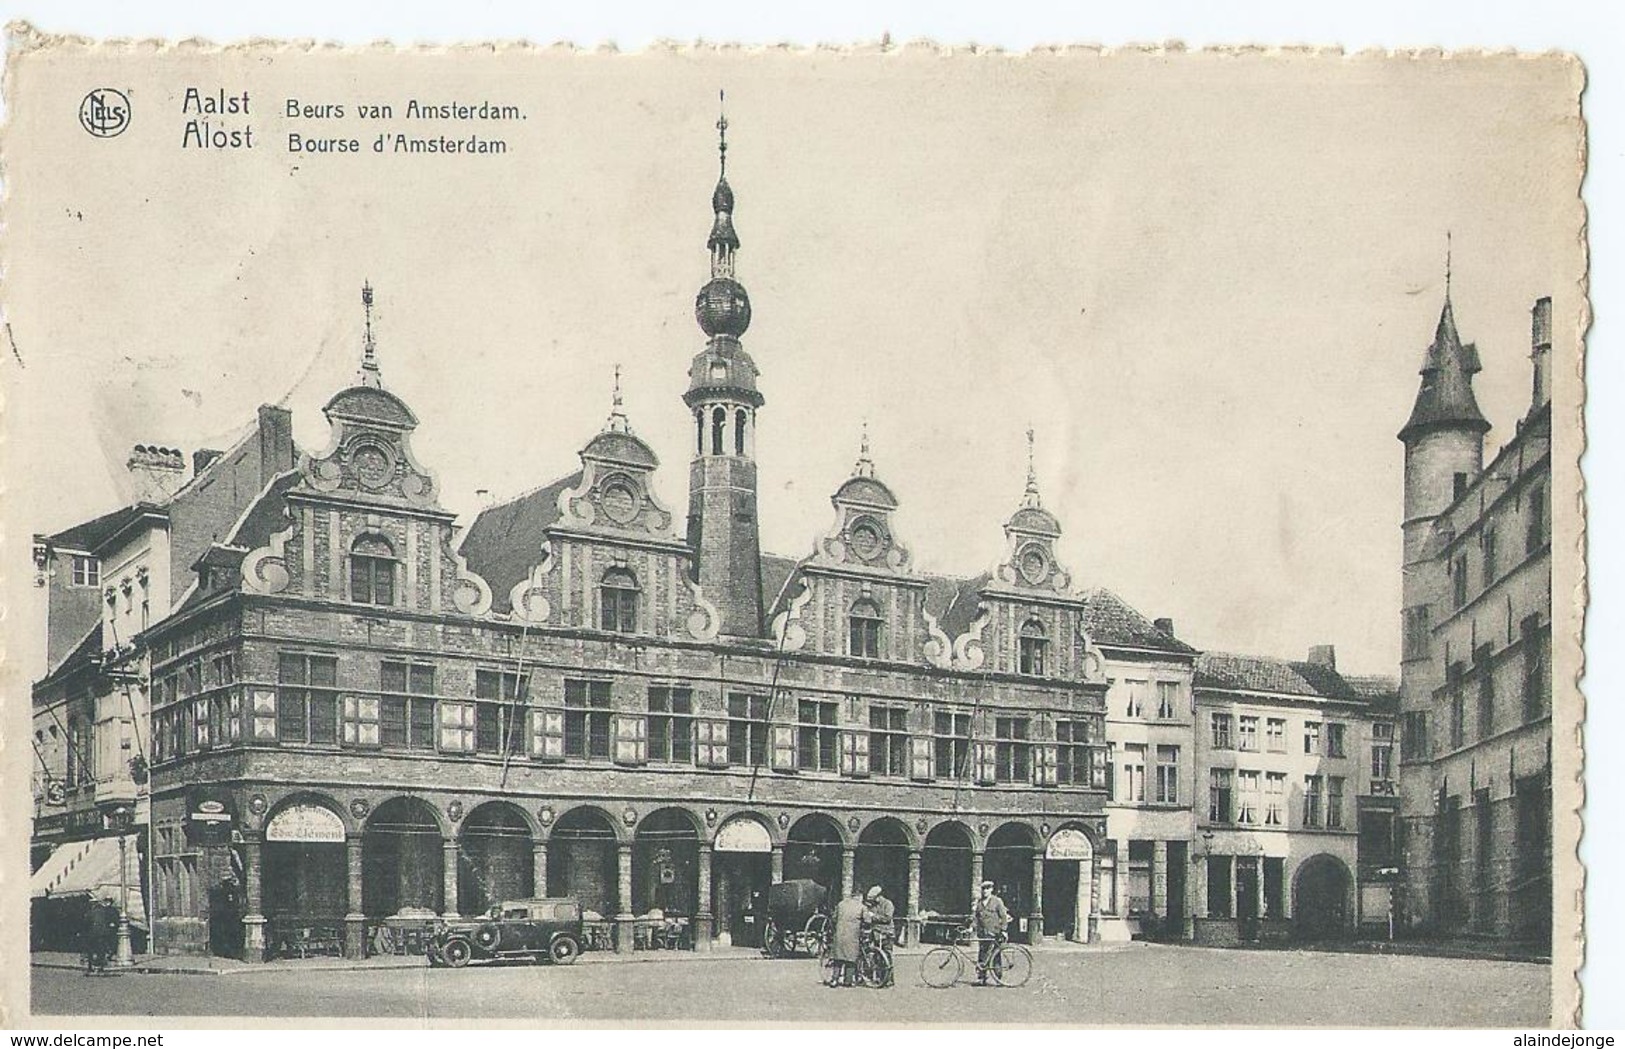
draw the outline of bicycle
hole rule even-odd
[[[854,974],[858,985],[879,989],[892,986],[894,982],[894,968],[891,956],[886,950],[878,933],[869,933],[862,942]],[[824,985],[831,987],[839,986],[840,965],[826,951],[819,953]]]
[[[980,972],[980,962],[969,955],[965,948],[980,942],[968,925],[959,932],[952,943],[934,948],[921,959],[921,975],[923,982],[934,988],[948,988],[963,979],[967,966]],[[1020,987],[1030,978],[1033,965],[1032,954],[1025,946],[1010,943],[1000,937],[990,954],[986,974],[999,986]]]

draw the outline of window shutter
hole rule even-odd
[[[227,737],[230,742],[239,742],[241,738],[241,694],[235,687],[227,694]]]
[[[554,761],[564,759],[564,713],[559,710],[531,710],[531,758]]]
[[[925,782],[934,778],[932,742],[931,738],[922,736],[913,736],[909,738],[910,754],[909,774],[912,779]]]
[[[1055,744],[1036,744],[1034,748],[1033,781],[1035,786],[1055,786],[1057,782],[1056,768],[1057,760],[1057,748]]]
[[[865,777],[870,774],[869,757],[869,734],[865,731],[846,730],[841,733],[841,771],[844,776]]]
[[[697,720],[694,724],[696,735],[696,745],[694,749],[694,759],[696,764],[703,767],[726,767],[728,763],[727,732],[727,722],[718,720]]]
[[[1097,748],[1088,752],[1091,764],[1091,786],[1095,788],[1104,789],[1110,794],[1112,785],[1110,781],[1110,754]]]
[[[642,715],[616,715],[616,726],[615,761],[621,764],[641,764],[647,760],[647,721]]]
[[[796,764],[795,726],[789,725],[771,725],[771,765],[774,770],[781,771],[795,770]]]
[[[276,693],[270,689],[255,690],[253,697],[253,737],[257,740],[277,740],[277,706]]]
[[[980,784],[991,784],[995,782],[997,765],[995,743],[978,741],[974,745],[974,754],[975,776],[976,782]]]

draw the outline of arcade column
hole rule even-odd
[[[358,959],[366,957],[365,928],[365,918],[362,909],[363,876],[362,841],[361,835],[348,835],[345,841],[347,868],[347,912],[344,918],[344,952],[346,958]]]
[[[245,914],[243,919],[245,961],[266,961],[266,919],[262,912],[261,855],[262,844],[258,836],[250,837],[245,834],[244,848]]]
[[[635,921],[631,911],[632,895],[632,845],[623,843],[617,846],[617,904],[615,949],[617,953],[628,953],[632,950]]]
[[[445,838],[443,842],[443,916],[449,919],[459,918],[458,846],[455,838]]]
[[[771,854],[771,879],[774,884],[781,883],[784,879],[784,844],[773,844]]]
[[[843,897],[850,896],[854,890],[855,848],[849,845],[843,845],[841,859],[841,892]]]
[[[700,842],[697,852],[696,911],[693,920],[692,932],[693,948],[698,951],[709,951],[712,947],[713,924],[711,879],[712,875],[712,845],[708,842]]]
[[[533,874],[533,895],[539,898],[546,898],[548,894],[547,861],[547,842],[543,840],[535,840],[532,848]]]
[[[1043,849],[1035,851],[1031,861],[1032,867],[1032,903],[1028,920],[1028,942],[1033,945],[1042,944],[1044,938],[1042,909],[1044,865],[1045,859]]]
[[[911,945],[919,942],[921,924],[920,911],[922,852],[917,848],[911,848],[908,853],[908,866],[906,916],[906,942]]]

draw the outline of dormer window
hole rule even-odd
[[[395,603],[395,556],[391,544],[381,536],[367,535],[356,540],[351,549],[350,568],[350,599],[358,603],[392,607]]]
[[[635,576],[627,569],[616,567],[605,572],[600,585],[601,605],[601,629],[628,634],[637,632],[638,586]]]
[[[1036,619],[1029,619],[1021,628],[1019,642],[1019,672],[1024,675],[1043,676],[1046,671],[1046,661],[1048,641],[1043,625]]]
[[[880,658],[880,636],[882,619],[880,610],[874,601],[864,598],[853,604],[849,620],[849,655],[867,658]]]

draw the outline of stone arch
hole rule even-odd
[[[731,814],[719,820],[715,831],[709,836],[713,846],[726,827],[741,821],[754,823],[760,826],[771,846],[783,845],[784,840],[773,821],[760,813],[750,810],[743,810]]]
[[[362,829],[347,808],[327,793],[310,789],[298,789],[287,794],[276,800],[267,810],[261,822],[261,833],[270,828],[273,821],[287,809],[295,805],[303,804],[320,806],[329,810],[338,817],[347,837],[359,834]]]
[[[260,855],[263,913],[268,920],[267,941],[274,948],[301,927],[320,925],[336,926],[357,904],[349,899],[347,841],[357,830],[342,805],[325,793],[303,790],[286,795],[268,810],[262,828],[265,838]],[[307,816],[299,810],[313,809]]]
[[[983,878],[994,882],[996,891],[1003,899],[1012,916],[1022,919],[1041,912],[1041,903],[1035,891],[1035,859],[1042,860],[1043,844],[1035,828],[1025,821],[1008,821],[1001,824],[988,835],[984,853]]]
[[[689,810],[680,806],[666,806],[650,812],[639,821],[633,835],[631,912],[641,916],[658,909],[664,916],[694,916],[699,910],[698,858],[702,832],[701,823]]]
[[[550,895],[577,897],[585,909],[605,918],[621,913],[627,904],[620,900],[619,869],[619,848],[625,841],[620,823],[601,807],[589,803],[572,807],[555,820],[548,835],[547,858],[547,882]]]
[[[568,830],[572,823],[593,817],[600,818],[609,828],[617,843],[626,843],[627,839],[620,820],[600,805],[589,803],[575,805],[557,814],[548,827],[546,836],[549,841],[562,829]]]
[[[1297,866],[1292,879],[1292,918],[1296,933],[1303,938],[1311,939],[1342,935],[1353,925],[1354,880],[1347,864],[1338,856],[1322,852],[1309,857]]]
[[[921,900],[922,913],[962,916],[969,916],[973,896],[972,875],[976,837],[971,827],[959,820],[944,819],[931,826],[922,843]]]
[[[800,817],[788,828],[784,845],[783,873],[785,880],[808,879],[818,882],[834,897],[838,897],[843,887],[843,855],[848,845],[847,833],[837,820],[824,812],[810,812]]]
[[[520,806],[504,800],[490,800],[475,806],[462,820],[458,829],[458,912],[465,915],[480,914],[503,900],[526,898],[534,894],[534,847],[536,828],[531,816]]]
[[[411,795],[397,795],[372,808],[362,828],[362,912],[370,916],[387,916],[404,912],[432,911],[438,914],[455,907],[457,901],[445,899],[445,842],[450,836],[450,827],[438,808],[423,798]]]
[[[878,884],[901,917],[909,900],[908,883],[910,856],[914,854],[916,839],[907,824],[894,816],[883,816],[872,820],[861,828],[854,851],[854,885],[860,892]]]

